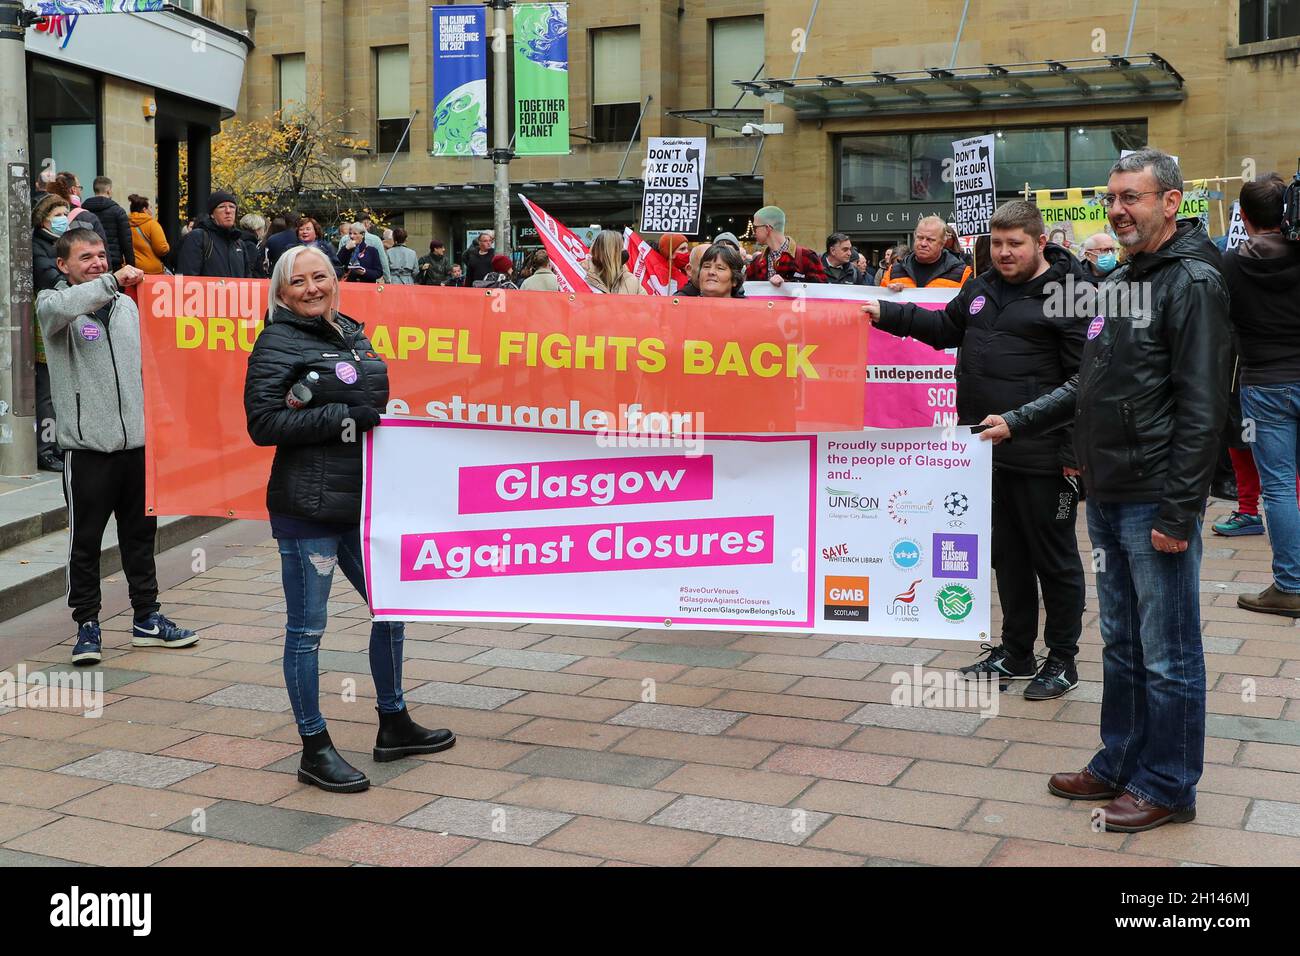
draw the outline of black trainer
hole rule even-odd
[[[1058,698],[1078,686],[1078,674],[1074,660],[1061,658],[1050,653],[1034,678],[1025,689],[1024,696],[1026,700],[1046,700]]]
[[[986,643],[981,645],[981,649],[988,652],[984,658],[974,664],[959,669],[958,673],[965,677],[973,679],[990,679],[1029,680],[1036,676],[1037,671],[1032,657],[1019,661],[1011,657],[1004,645],[1000,644],[994,646]]]

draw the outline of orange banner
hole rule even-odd
[[[388,360],[391,390],[388,412],[459,421],[566,429],[713,432],[857,431],[863,424],[866,323],[859,304],[842,302],[721,300],[344,284],[340,310],[363,324],[375,350]],[[147,506],[150,513],[265,518],[265,486],[274,449],[254,447],[247,435],[242,393],[248,360],[265,312],[268,281],[203,279],[150,276],[138,287],[146,403]]]

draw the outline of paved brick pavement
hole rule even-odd
[[[1081,687],[1062,700],[1033,704],[1008,691],[992,718],[971,707],[941,710],[890,705],[892,675],[914,667],[947,668],[973,659],[975,644],[541,625],[408,625],[405,689],[415,719],[456,730],[460,743],[449,752],[376,766],[369,758],[376,721],[366,655],[369,625],[357,595],[337,576],[329,628],[322,649],[321,703],[335,741],[375,783],[365,795],[333,795],[300,785],[294,777],[298,740],[279,670],[283,602],[273,541],[248,548],[163,594],[170,616],[202,629],[202,642],[186,651],[132,650],[127,613],[105,621],[105,708],[96,720],[72,710],[0,709],[0,865],[900,865],[1057,865],[1300,864],[1300,625],[1235,608],[1236,594],[1269,581],[1267,543],[1259,538],[1226,540],[1207,535],[1202,590],[1208,672],[1209,737],[1196,823],[1129,836],[1092,832],[1088,805],[1057,800],[1044,789],[1050,772],[1083,766],[1097,742],[1101,649],[1092,590],[1080,656]],[[69,640],[25,660],[26,668],[65,670]]]

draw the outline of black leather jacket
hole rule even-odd
[[[360,324],[338,313],[342,337],[322,320],[305,318],[278,308],[255,342],[248,364],[244,400],[249,435],[256,445],[277,445],[267,489],[267,509],[272,513],[327,522],[359,522],[362,485],[362,434],[355,428],[344,430],[351,406],[369,406],[383,412],[390,394],[385,360],[374,351]],[[297,410],[286,407],[286,392],[311,370],[320,374],[310,404]]]
[[[1012,437],[1031,436],[1074,419],[1074,448],[1088,494],[1100,502],[1159,502],[1154,529],[1179,540],[1189,540],[1203,511],[1218,454],[1228,397],[1231,348],[1227,289],[1219,270],[1220,254],[1196,219],[1178,221],[1175,236],[1156,252],[1139,254],[1109,275],[1100,287],[1100,319],[1090,324],[1078,374],[1054,391],[1005,415]],[[1128,291],[1127,309],[1117,292]]]

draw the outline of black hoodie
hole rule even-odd
[[[1240,382],[1247,385],[1264,385],[1300,382],[1300,242],[1289,242],[1276,234],[1255,236],[1237,249],[1224,254],[1222,271],[1231,297],[1230,318],[1237,332],[1241,364]]]
[[[1040,276],[1020,284],[1008,284],[993,267],[967,282],[941,312],[906,303],[881,301],[878,328],[896,335],[912,337],[940,349],[960,347],[956,369],[958,425],[976,425],[985,417],[1020,405],[1059,386],[1077,372],[1089,318],[1076,316],[1074,309],[1066,307],[1065,294],[1084,284],[1081,262],[1059,245],[1048,244],[1043,252],[1049,268]],[[1014,471],[1060,476],[1062,466],[1074,466],[1068,425],[1038,437],[1000,444],[994,448],[994,465]],[[1065,282],[1073,274],[1074,283]]]

